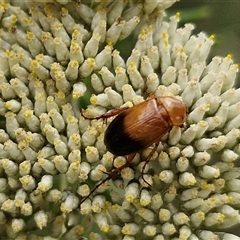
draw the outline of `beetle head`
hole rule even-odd
[[[161,102],[168,113],[173,126],[179,126],[179,127],[183,126],[185,121],[186,121],[187,107],[184,102],[181,101],[173,97],[163,97],[162,99],[161,97]]]

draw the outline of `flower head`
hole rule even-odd
[[[238,68],[229,55],[224,58],[215,57],[208,63],[207,58],[213,42],[213,36],[208,37],[203,32],[192,36],[193,25],[188,24],[178,29],[179,13],[167,20],[163,20],[165,10],[176,1],[147,0],[139,1],[71,1],[57,0],[44,3],[32,1],[14,1],[7,3],[1,1],[0,8],[1,25],[0,34],[0,114],[4,119],[4,126],[0,133],[0,217],[2,225],[7,226],[1,230],[1,236],[12,238],[47,236],[58,239],[78,239],[82,236],[91,239],[201,239],[238,238],[232,234],[223,233],[223,229],[231,227],[239,223],[239,180],[240,172],[238,165],[240,150],[239,140],[240,134],[240,90],[233,87]],[[84,115],[94,118],[100,116],[110,109],[127,108],[142,102],[147,98],[146,90],[157,96],[174,96],[185,103],[189,110],[184,128],[174,127],[162,139],[149,162],[143,162],[149,155],[152,146],[138,153],[127,167],[121,168],[128,160],[127,156],[115,156],[108,151],[104,143],[104,133],[112,118],[105,120],[90,120],[83,117],[80,112],[79,100],[89,100]],[[125,60],[122,53],[115,48],[116,44],[128,37],[134,31],[137,36],[134,47]],[[101,182],[108,177],[107,172],[114,178],[109,181]],[[89,196],[94,186],[98,186],[94,192]]]

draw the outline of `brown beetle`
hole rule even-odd
[[[165,134],[174,126],[182,127],[186,119],[187,106],[183,102],[172,97],[154,97],[156,98],[149,99],[139,104],[125,110],[121,113],[111,122],[106,131],[104,141],[108,151],[118,156],[122,156],[132,154],[140,151],[148,147],[154,143],[158,143]]]
[[[130,164],[137,152],[138,152],[154,144],[156,144],[146,159],[146,163],[149,161],[156,150],[158,144],[163,136],[174,126],[182,127],[186,119],[187,107],[183,102],[173,97],[169,97],[157,97],[151,98],[141,103],[130,108],[126,108],[114,110],[99,117],[93,118],[88,118],[84,116],[87,119],[96,119],[107,118],[116,115],[118,116],[111,122],[106,131],[105,134],[104,142],[108,151],[117,156],[128,156],[127,162],[122,166],[113,170],[113,171],[109,173],[108,177],[98,184],[90,193],[87,197],[84,197],[81,203],[95,191],[100,186],[105,182],[113,177]]]

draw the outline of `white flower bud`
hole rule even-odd
[[[25,227],[25,223],[23,219],[18,219],[14,218],[11,223],[11,226],[14,233],[20,232]]]
[[[63,195],[64,194],[60,191],[56,189],[52,189],[50,190],[49,190],[47,195],[46,197],[47,201],[57,203],[62,199]]]
[[[194,153],[194,148],[191,146],[186,146],[181,152],[181,153],[184,157],[188,158],[193,156],[195,152]]]
[[[112,53],[113,63],[114,69],[116,69],[118,67],[122,68],[126,68],[125,62],[123,58],[120,56],[120,52],[115,49],[115,51],[114,49]]]
[[[69,150],[66,143],[59,139],[55,139],[53,144],[57,154],[64,156],[62,157],[67,157],[69,153]]]
[[[53,179],[52,175],[43,175],[43,178],[42,176],[40,183],[39,181],[37,189],[41,191],[42,192],[46,192],[50,189],[52,188],[53,183]]]
[[[93,145],[96,140],[97,134],[98,134],[97,130],[93,127],[90,127],[90,125],[84,133],[83,132],[82,138],[82,142],[84,146],[89,146]]]
[[[113,84],[115,76],[114,77],[113,73],[110,72],[107,67],[102,67],[100,71],[99,70],[99,74],[102,76],[102,80],[105,86],[109,86]]]
[[[79,83],[77,83],[73,85],[73,94],[72,92],[73,99],[76,99],[83,96],[85,93],[87,89],[85,84],[81,82]]]
[[[153,185],[153,177],[149,174],[143,174],[139,179],[139,183],[140,183],[142,187],[146,188]]]
[[[179,183],[184,186],[191,186],[195,184],[196,182],[196,180],[193,174],[188,172],[185,172],[181,174],[179,178]]]
[[[147,83],[146,81],[147,88],[150,92],[154,93],[157,89],[159,85],[159,81],[158,77],[156,73],[152,73],[148,75],[147,76]]]
[[[2,143],[6,142],[9,138],[9,135],[6,133],[4,129],[0,129],[0,142]]]
[[[81,202],[80,209],[81,214],[86,215],[92,212],[90,211],[92,210],[91,207],[91,200],[90,199],[86,199],[82,204]]]
[[[9,176],[15,176],[17,174],[18,170],[18,165],[12,161],[8,159],[1,159],[0,161],[0,165],[4,170],[8,177]]]
[[[193,160],[193,164],[196,166],[200,166],[204,165],[209,161],[211,157],[210,154],[205,151],[201,152],[199,152],[195,153]]]
[[[28,175],[30,173],[31,169],[31,164],[29,160],[26,160],[22,162],[19,166],[19,172],[21,176]]]
[[[4,202],[3,203],[1,207],[1,210],[5,211],[9,213],[16,213],[17,209],[17,207],[15,205],[15,201],[10,199],[8,199]]]
[[[132,202],[137,198],[138,198],[140,192],[139,187],[140,186],[136,183],[130,183],[125,189],[125,198],[128,202]]]
[[[67,144],[67,145],[71,151],[77,150],[81,148],[81,139],[80,134],[76,133],[77,134],[71,134],[73,135],[69,136],[69,140]]]
[[[88,41],[85,47],[83,52],[85,57],[87,58],[90,57],[95,57],[98,51],[99,46],[99,42],[101,38],[101,35],[99,33],[95,32],[96,33],[93,33],[91,38]]]
[[[0,178],[0,191],[3,192],[8,188],[7,179],[5,178]],[[2,195],[1,197],[3,197]]]
[[[44,126],[43,130],[46,135],[46,137],[49,143],[50,142],[52,144],[53,144],[55,139],[60,139],[60,136],[57,130],[58,129],[56,129],[49,124],[48,123]]]
[[[170,219],[172,214],[171,213],[168,209],[161,208],[158,215],[160,222],[166,222]]]
[[[94,89],[97,93],[103,92],[103,91],[105,87],[100,77],[98,77],[98,75],[94,73],[94,74],[91,75],[91,84]]]
[[[11,189],[19,189],[21,185],[18,180],[18,179],[12,177],[8,177],[8,184]]]
[[[66,133],[67,131],[67,135],[68,139],[72,134],[76,133],[74,134],[79,134],[79,132],[78,119],[72,115],[68,115],[66,119],[64,120],[67,122]]]
[[[177,160],[176,164],[176,168],[177,168],[179,172],[185,172],[189,167],[189,160],[185,157],[181,157]]]
[[[70,164],[74,162],[81,162],[81,151],[78,149],[74,149],[76,150],[71,150],[71,151],[68,156],[68,161]]]
[[[124,179],[130,180],[134,179],[134,177],[135,171],[132,169],[128,167],[127,167],[123,169],[122,169],[121,173],[121,177]]]
[[[16,161],[19,161],[20,162],[24,160],[25,158],[25,157],[22,152],[18,149],[18,145],[9,139],[10,140],[7,140],[4,144],[4,149],[6,150],[10,157]]]
[[[158,157],[158,161],[160,166],[164,169],[166,169],[170,167],[170,159],[167,153],[162,151],[161,151]]]
[[[176,229],[173,224],[167,222],[163,224],[162,227],[162,233],[167,236],[173,235],[176,231]]]
[[[5,114],[6,122],[6,129],[8,133],[8,134],[11,138],[15,139],[15,132],[20,126],[16,118],[16,115],[12,112],[8,112]]]
[[[217,152],[221,150],[225,145],[226,141],[226,137],[224,136],[220,136],[217,138],[210,138],[212,139],[203,138],[196,141],[195,142],[195,147],[196,147],[198,151],[203,151],[211,149],[212,150]]]
[[[68,161],[65,159],[64,158],[62,155],[58,155],[54,157],[53,160],[52,160],[55,165],[56,169],[61,173],[66,173],[68,169],[69,165]]]
[[[227,181],[228,180],[235,179],[239,178],[240,174],[240,169],[235,167],[231,168],[227,171],[222,174],[223,179]]]
[[[37,157],[38,153],[32,149],[29,145],[29,143],[25,140],[21,140],[23,141],[20,141],[18,145],[18,149],[22,152],[25,157],[31,161],[35,161]]]
[[[179,148],[174,146],[172,148],[171,146],[168,150],[168,153],[171,160],[176,160],[179,156],[181,152]]]
[[[63,118],[61,114],[55,109],[51,109],[48,113],[49,117],[52,119],[53,125],[59,132],[63,131],[65,128],[65,123]]]
[[[154,73],[154,71],[151,64],[150,59],[149,60],[148,56],[144,55],[142,57],[141,55],[140,62],[140,71],[142,75],[142,76],[146,77],[149,76],[149,75]]]
[[[39,35],[39,34],[38,32],[36,36],[35,33],[36,32],[28,31],[26,35],[26,39],[28,47],[28,48],[30,51],[32,55],[33,56],[34,56],[42,52],[43,52],[43,47],[41,43],[38,39]],[[29,24],[32,24],[34,21],[31,21],[31,23],[29,21]],[[35,23],[34,25],[37,26],[39,26]]]
[[[160,58],[158,48],[157,46],[149,46],[147,49],[147,55],[149,58],[153,69],[156,70],[157,70],[157,69],[159,66],[159,60]]]
[[[17,101],[13,99],[11,100],[6,102],[5,105],[6,109],[10,110],[10,111],[14,112],[14,113],[19,111],[21,107],[21,104]]]
[[[109,226],[106,216],[101,212],[102,213],[97,213],[95,216],[95,220],[97,224],[101,231],[105,233],[109,232]]]
[[[48,173],[52,174],[57,172],[55,166],[53,162],[47,159],[42,157],[38,157],[38,162],[41,167],[42,168]]]
[[[69,183],[73,183],[77,181],[80,169],[80,162],[78,161],[74,162],[72,162],[69,167],[67,173],[66,171],[66,176],[67,180]]]
[[[101,180],[105,173],[106,173],[106,168],[102,165],[101,164],[97,165],[94,169],[93,168],[90,174],[90,176],[91,180],[96,181],[97,181]]]
[[[205,165],[200,169],[199,174],[202,178],[207,179],[218,178],[220,174],[220,173],[219,169],[211,166]]]
[[[47,69],[43,66],[36,60],[33,60],[31,63],[30,68],[33,72],[34,71],[39,78],[44,81],[45,80],[49,78],[49,70]]]
[[[85,77],[89,76],[95,67],[96,64],[94,59],[92,58],[87,58],[80,67],[79,70],[79,75],[83,76],[81,77]]]
[[[89,234],[89,238],[92,240],[103,240],[103,238],[101,234],[92,232]],[[110,227],[110,232],[113,232],[111,230],[112,224]],[[118,234],[120,232],[119,230]],[[116,233],[115,235],[117,235]]]
[[[124,102],[133,101],[133,98],[136,97],[136,93],[133,89],[131,85],[127,84],[125,84],[125,86],[124,84],[122,88],[123,94],[123,98]]]
[[[105,205],[106,201],[105,197],[101,195],[96,195],[98,196],[94,196],[92,202],[92,211],[95,213],[100,213],[103,209]]]
[[[113,154],[109,153],[111,152],[106,152],[103,156],[101,160],[101,162],[105,167],[107,169],[111,169],[113,164],[113,156],[114,158]]]
[[[24,114],[25,119],[24,117],[24,119],[26,123],[30,130],[34,132],[38,132],[40,129],[40,122],[38,118],[33,114],[33,110],[26,110]]]
[[[8,83],[3,82],[2,84],[1,82],[0,89],[2,94],[2,98],[5,100],[16,98],[16,94],[11,85]]]
[[[90,164],[86,162],[82,162],[79,169],[79,178],[83,180],[84,180],[88,179],[88,175],[91,169],[90,166]]]
[[[159,210],[161,206],[162,206],[163,202],[161,195],[158,193],[159,194],[154,194],[156,195],[152,196],[151,203],[151,209],[155,210],[155,212],[158,208]]]
[[[146,208],[139,208],[137,212],[139,215],[140,216],[145,220],[148,222],[152,222],[156,219],[155,218],[154,212]]]
[[[208,213],[206,216],[205,220],[204,221],[204,225],[207,227],[213,226],[217,224],[221,224],[224,220],[225,219],[225,215],[221,213]]]
[[[0,144],[0,158],[9,158],[10,156],[6,150],[5,149],[4,145],[2,144]]]
[[[139,226],[135,223],[125,223],[125,224],[122,228],[121,232],[126,235],[136,235],[140,230]]]
[[[17,94],[20,98],[21,94],[25,93],[25,96],[29,96],[29,88],[25,85],[26,84],[19,79],[17,78],[12,78],[10,81],[10,83],[16,94]]]
[[[57,59],[59,62],[63,62],[69,60],[69,52],[67,47],[61,37],[55,37],[53,41],[54,47],[56,54]]]
[[[177,225],[182,225],[186,224],[187,226],[187,224],[190,220],[188,216],[184,213],[183,212],[179,212],[173,215],[173,222]]]
[[[106,42],[113,44],[115,44],[119,38],[121,32],[126,22],[124,19],[119,18],[115,20],[115,21],[110,27],[107,31],[106,34]]]
[[[195,199],[191,199],[185,202],[183,205],[186,209],[190,210],[195,209],[201,205],[202,203],[203,205],[204,200],[201,198],[193,198]]]
[[[101,106],[106,107],[110,105],[110,102],[107,94],[103,93],[97,95],[93,94],[90,99],[91,104],[95,104],[94,105],[96,104]]]
[[[159,179],[165,183],[171,183],[173,181],[174,177],[174,175],[172,171],[168,170],[163,170],[165,171],[161,171],[159,174]]]
[[[176,69],[173,67],[168,67],[165,72],[162,76],[161,81],[163,85],[168,86],[174,82],[175,82],[176,78]]]
[[[23,216],[28,216],[32,215],[33,209],[33,208],[30,202],[26,202],[28,203],[25,203],[22,205],[20,211],[21,209],[21,214],[25,215]]]
[[[231,150],[230,149],[227,149],[223,150],[223,151],[221,155],[221,159],[225,162],[230,162],[234,161],[239,157],[238,154],[237,154]]]
[[[141,54],[141,52],[137,49],[133,49],[131,54],[129,58],[128,57],[126,65],[128,68],[131,64],[133,66],[131,67],[136,67],[137,70],[138,67]]]
[[[115,69],[116,76],[115,77],[115,86],[117,91],[120,92],[122,91],[122,87],[126,84],[128,83],[128,78],[126,74],[126,69],[119,66],[118,65]]]
[[[168,140],[170,145],[178,145],[176,144],[180,141],[181,135],[181,129],[179,127],[175,127],[175,125],[170,131],[169,136],[169,140]]]
[[[32,190],[36,187],[36,183],[34,178],[30,175],[24,175],[23,177],[19,178],[19,180],[21,183],[23,188],[28,191],[31,190]]]
[[[48,220],[48,216],[44,211],[40,211],[36,213],[35,212],[34,219],[35,221],[38,227],[38,228],[42,229],[43,227],[47,226]]]
[[[77,190],[77,192],[80,196],[84,197],[88,196],[91,190],[90,189],[88,185],[86,184],[82,184],[84,185],[80,185]]]
[[[36,116],[39,117],[45,112],[46,112],[47,108],[46,103],[46,98],[45,94],[40,93],[36,93],[35,98],[34,111]],[[41,117],[40,120],[41,122]]]
[[[60,209],[63,213],[67,214],[71,212],[75,209],[76,209],[79,203],[79,199],[73,194],[69,194],[65,200],[65,201],[61,203]]]
[[[69,92],[70,88],[70,84],[67,80],[64,72],[62,71],[56,71],[55,74],[54,78],[56,82],[56,88],[60,91],[61,91],[66,94],[67,93]]]
[[[143,227],[143,232],[146,236],[150,237],[154,237],[156,235],[157,231],[157,227],[154,225],[147,225],[149,224],[145,225],[144,229]]]
[[[144,81],[141,75],[137,69],[137,67],[134,62],[130,62],[128,68],[127,67],[127,72],[129,75],[130,80],[132,84],[135,89],[142,89],[144,86]]]

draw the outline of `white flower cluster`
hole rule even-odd
[[[206,60],[214,38],[201,33],[196,36],[190,36],[194,25],[188,24],[178,29],[179,13],[172,17],[169,22],[163,20],[164,10],[173,4],[176,0],[95,0],[69,1],[65,0],[51,1],[14,1],[10,3],[0,1],[0,114],[1,118],[0,145],[0,236],[9,239],[54,239],[97,239],[132,240],[151,239],[155,240],[170,239],[240,239],[236,234],[225,233],[224,229],[234,226],[240,222],[239,206],[240,202],[240,170],[239,165],[240,143],[240,89],[235,89],[234,84],[238,66],[232,62],[231,56],[214,57],[208,64]],[[137,154],[132,163],[111,180],[100,184],[111,172],[126,163],[128,156],[114,156],[107,150],[103,140],[106,128],[111,119],[106,121],[85,119],[80,113],[79,99],[90,98],[90,102],[84,114],[90,117],[97,117],[109,110],[121,107],[130,107],[144,101],[147,90],[157,96],[176,96],[188,106],[187,122],[183,128],[174,127],[162,140],[152,158],[146,165],[144,161],[151,151],[151,147]],[[115,49],[115,44],[127,38],[134,30],[138,37],[129,57],[125,60],[120,52]],[[98,184],[98,188],[89,196],[90,191]]]

